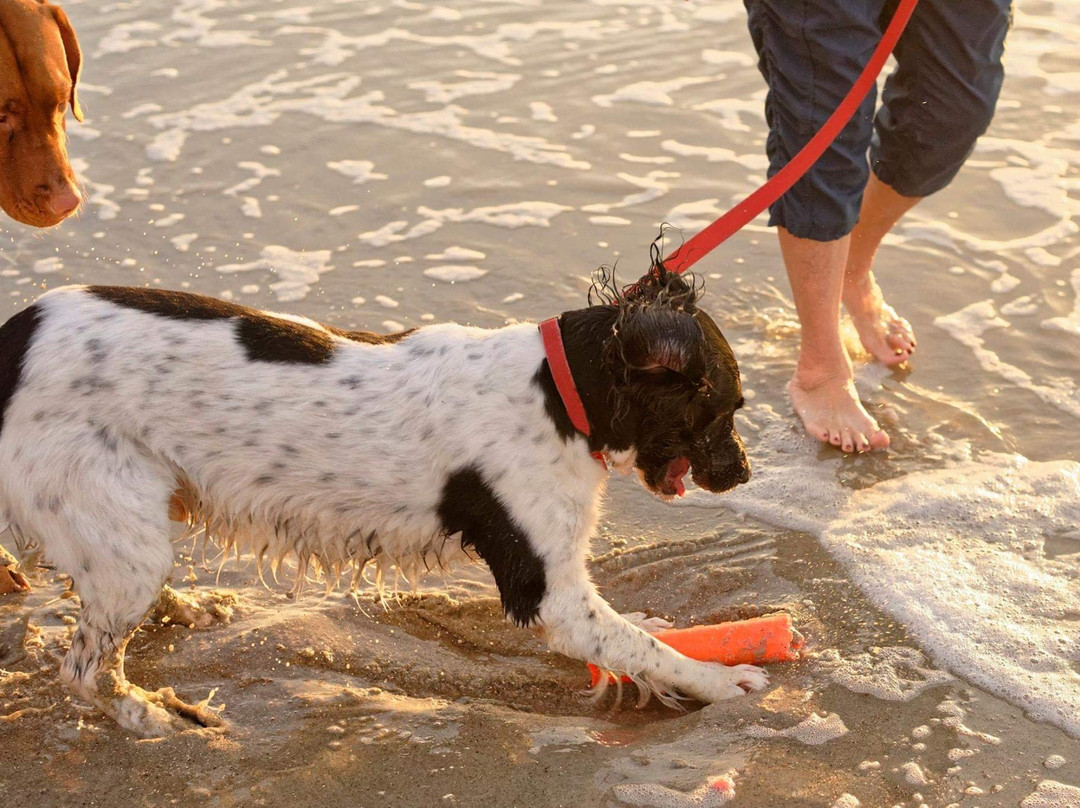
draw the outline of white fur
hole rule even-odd
[[[82,623],[62,673],[71,687],[140,735],[159,735],[178,725],[169,711],[193,715],[175,696],[145,693],[123,679],[123,646],[153,603],[173,566],[167,503],[177,487],[216,540],[276,561],[291,554],[305,571],[312,564],[329,575],[387,561],[407,570],[418,561],[446,563],[461,555],[460,536],[446,537],[436,513],[444,483],[454,471],[470,465],[478,469],[543,561],[547,584],[538,617],[554,650],[630,676],[665,699],[678,692],[712,702],[765,686],[764,673],[748,666],[730,669],[683,658],[619,616],[599,597],[588,576],[585,560],[606,473],[590,456],[584,439],[561,440],[533,379],[544,357],[536,326],[525,324],[490,330],[448,324],[425,327],[396,344],[367,345],[336,337],[333,360],[322,365],[251,361],[236,338],[234,320],[175,320],[109,303],[76,286],[52,291],[38,301],[43,311],[0,436],[0,521],[7,521],[26,548],[40,547],[59,568],[73,575],[83,603]],[[623,471],[633,464],[632,450],[614,458]],[[290,316],[315,329],[319,324]]]

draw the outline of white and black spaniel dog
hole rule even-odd
[[[558,318],[566,356],[592,429],[587,438],[575,429],[556,387],[536,324],[517,324],[491,330],[443,323],[385,336],[337,329],[300,317],[264,312],[194,294],[143,288],[73,286],[51,290],[0,328],[0,530],[8,526],[23,554],[39,551],[72,578],[82,603],[81,619],[60,672],[66,685],[130,730],[145,738],[216,719],[213,712],[183,703],[167,688],[152,694],[125,680],[123,652],[174,568],[170,515],[203,527],[217,543],[275,561],[291,556],[298,563],[297,587],[310,575],[358,574],[368,563],[406,571],[476,553],[490,568],[509,619],[542,630],[553,650],[624,675],[668,702],[681,695],[712,703],[766,686],[765,671],[748,665],[729,667],[687,659],[617,613],[597,594],[585,564],[607,471],[594,452],[625,473],[636,467],[646,487],[665,497],[680,494],[687,471],[699,487],[719,493],[749,479],[749,466],[732,418],[742,403],[738,365],[718,327],[696,304],[697,293],[683,278],[659,269],[623,291],[608,283],[604,300]]]

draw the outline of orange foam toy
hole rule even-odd
[[[657,631],[653,636],[686,656],[701,661],[716,662],[727,665],[756,664],[798,660],[805,639],[792,625],[790,617],[787,613],[776,613],[759,618],[679,629]],[[589,664],[594,688],[602,676],[600,669]],[[632,681],[624,675],[623,682]]]

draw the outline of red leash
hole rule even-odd
[[[848,93],[819,131],[791,160],[761,187],[665,258],[663,264],[668,271],[681,273],[722,243],[774,203],[802,177],[822,155],[852,117],[873,85],[911,17],[919,0],[900,0],[898,7],[873,54]],[[561,398],[574,427],[586,437],[591,431],[587,415],[574,381],[564,349],[558,318],[550,318],[539,325],[550,370]],[[606,466],[602,452],[592,452],[593,457]]]

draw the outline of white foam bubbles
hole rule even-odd
[[[296,302],[304,299],[311,290],[311,285],[318,282],[319,276],[334,269],[330,262],[331,250],[295,251],[282,245],[268,245],[261,251],[261,258],[253,262],[215,266],[217,272],[227,274],[260,270],[273,272],[280,280],[270,284],[269,288],[274,292],[278,301],[285,302]]]
[[[715,78],[703,76],[681,77],[664,81],[643,81],[624,86],[609,94],[600,94],[592,96],[592,101],[598,106],[607,108],[621,102],[630,102],[658,106],[673,106],[675,102],[671,94],[687,87],[712,82]]]
[[[606,214],[615,209],[630,207],[647,203],[666,195],[670,189],[670,184],[664,180],[679,178],[680,174],[674,172],[655,170],[644,176],[638,176],[625,173],[617,173],[617,178],[643,190],[635,193],[628,194],[618,201],[613,203],[594,203],[583,206],[581,210],[591,213]]]
[[[529,103],[532,120],[543,122],[557,122],[558,119],[550,105],[542,101],[533,101]]]
[[[431,267],[423,271],[424,276],[446,283],[461,283],[476,280],[487,274],[488,270],[470,265],[455,265],[451,264]]]
[[[186,233],[170,238],[169,240],[176,250],[180,252],[186,252],[190,249],[190,245],[198,238],[198,233]]]
[[[806,745],[817,746],[847,734],[848,729],[838,714],[830,713],[823,716],[813,712],[808,718],[796,725],[782,729],[776,729],[758,725],[751,725],[744,730],[749,737],[762,739],[789,738]]]
[[[447,248],[439,253],[428,254],[424,257],[429,260],[437,260],[441,261],[456,260],[481,260],[485,258],[485,253],[480,251],[455,245]]]
[[[374,171],[374,163],[366,160],[343,160],[327,162],[327,167],[344,176],[351,178],[354,184],[361,185],[373,180],[382,180],[387,178],[386,174],[379,173]]]
[[[157,161],[175,162],[178,158],[189,134],[182,128],[171,128],[159,133],[146,148],[146,154],[149,159]]]
[[[1020,808],[1076,808],[1080,803],[1080,788],[1050,780],[1045,780],[1039,783],[1035,791],[1020,802]]]
[[[467,80],[453,83],[434,80],[428,80],[412,82],[407,85],[410,89],[418,90],[425,93],[425,100],[431,103],[449,104],[465,96],[480,95],[501,92],[511,89],[523,77],[519,74],[499,73],[479,71],[455,70],[453,75]]]
[[[917,787],[925,787],[931,784],[931,782],[922,768],[917,762],[913,761],[902,763],[898,768],[900,773],[907,784]]]
[[[650,808],[717,808],[730,802],[735,798],[735,789],[733,777],[728,774],[704,784],[693,792],[681,792],[655,783],[623,784],[613,787],[613,792],[618,799],[625,804]]]
[[[909,701],[930,687],[950,682],[954,678],[947,673],[931,668],[920,651],[916,649],[900,646],[890,647],[874,647],[867,652],[844,658],[834,649],[824,650],[818,660],[827,669],[831,669],[831,677],[834,682],[856,693],[868,694],[880,699],[890,701]]]
[[[1016,316],[1027,316],[1033,314],[1038,311],[1039,305],[1031,295],[1025,295],[1016,298],[1000,307],[1001,314],[1011,317]]]
[[[89,165],[85,159],[76,157],[71,159],[71,165],[78,182],[86,191],[86,202],[97,209],[98,219],[103,221],[115,219],[122,208],[107,196],[115,191],[115,186],[103,183],[94,182],[87,175]]]
[[[281,170],[269,167],[258,161],[241,161],[236,165],[240,168],[252,172],[252,176],[226,189],[221,193],[230,196],[236,196],[251,190],[260,185],[265,178],[281,176]]]
[[[1064,316],[1047,319],[1041,324],[1044,328],[1061,331],[1074,336],[1080,337],[1080,267],[1071,272],[1071,285],[1075,295],[1073,311]]]
[[[251,218],[261,218],[262,214],[260,202],[256,197],[246,196],[242,198],[241,211],[244,216]]]
[[[59,273],[63,268],[63,263],[60,256],[49,256],[38,260],[33,264],[33,272],[37,274],[52,274]]]
[[[682,156],[698,156],[703,157],[709,162],[715,162],[734,163],[753,171],[765,171],[768,167],[768,158],[763,154],[757,153],[739,154],[730,149],[719,147],[697,146],[682,143],[673,139],[667,139],[661,142],[661,148],[668,152]]]
[[[185,214],[178,212],[173,213],[153,220],[153,225],[158,228],[165,228],[170,227],[180,222],[185,218]]]

